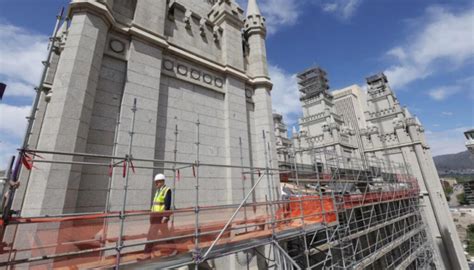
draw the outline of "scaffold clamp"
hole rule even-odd
[[[201,250],[199,249],[194,249],[192,254],[194,262],[197,264],[201,263],[203,260],[202,253],[201,255]]]

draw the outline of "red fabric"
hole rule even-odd
[[[301,217],[302,214],[305,220],[309,221],[318,222],[332,222],[337,220],[335,210],[333,199],[330,197],[325,197],[321,198],[318,196],[304,196],[300,199],[295,197],[290,198],[290,216],[293,218]]]
[[[123,174],[124,179],[126,175],[126,170],[127,164],[124,160],[122,164],[123,168],[123,172],[122,170]]]
[[[113,166],[114,165],[110,164],[109,163],[108,172],[109,177],[112,177],[113,171]]]
[[[31,170],[33,166],[32,158],[26,153],[23,153],[21,159],[22,164],[24,165],[27,170]]]

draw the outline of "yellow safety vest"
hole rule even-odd
[[[156,191],[151,209],[152,212],[161,212],[165,211],[165,198],[167,193],[170,189],[169,187],[165,186],[158,190]]]

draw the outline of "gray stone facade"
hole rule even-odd
[[[57,152],[82,153],[124,157],[128,153],[133,101],[137,98],[137,106],[132,153],[135,159],[174,160],[175,130],[177,125],[177,162],[196,162],[197,121],[199,121],[199,163],[266,167],[266,155],[269,166],[277,166],[271,102],[272,84],[268,75],[265,47],[266,31],[263,18],[254,3],[250,3],[247,14],[233,1],[184,0],[162,1],[147,0],[133,1],[112,0],[94,1],[74,0],[69,9],[70,25],[62,28],[61,50],[54,58],[55,64],[49,69],[48,82],[51,90],[49,103],[42,99],[29,148]],[[56,154],[45,154],[44,159],[60,161],[75,161],[75,165],[38,163],[36,171],[22,173],[22,188],[15,199],[15,207],[21,208],[23,216],[100,211],[104,211],[110,179],[110,210],[121,210],[125,181],[120,167],[114,168],[111,179],[107,174],[107,166],[94,166],[87,163],[95,162],[104,163],[104,159],[93,157],[73,157]],[[249,190],[256,176],[243,183],[240,169],[200,167],[200,206],[239,203],[242,198],[242,184]],[[148,168],[164,166],[161,162],[135,161],[136,171],[131,176],[128,188],[127,210],[149,209],[151,201],[153,175],[164,170]],[[195,182],[191,168],[181,170],[180,180],[176,182],[175,207],[189,207],[195,204]],[[263,200],[268,192],[267,183],[263,180],[252,199]],[[169,187],[173,177],[172,171],[165,170]],[[278,193],[278,176],[272,176],[273,185]],[[263,135],[271,148],[266,150]]]

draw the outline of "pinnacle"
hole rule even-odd
[[[258,0],[248,0],[247,13],[246,15],[247,17],[253,15],[261,15],[261,13],[258,6],[257,1]]]

